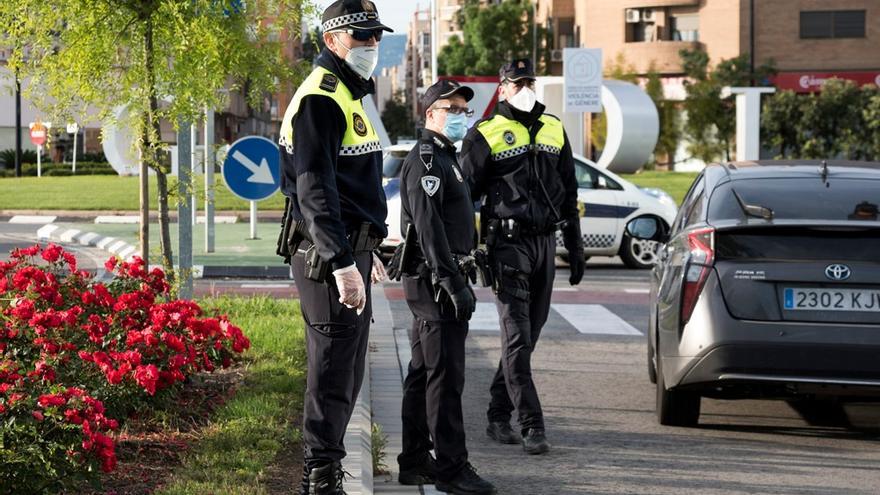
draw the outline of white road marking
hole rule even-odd
[[[293,284],[273,283],[260,284],[258,283],[245,283],[241,284],[241,288],[246,289],[268,289],[289,288],[293,286]]]
[[[650,289],[624,289],[624,292],[631,294],[648,294],[650,293]]]
[[[476,305],[476,309],[470,321],[469,328],[472,330],[477,330],[500,331],[500,326],[499,319],[496,307],[494,303],[486,303],[478,302]]]
[[[643,335],[640,331],[603,306],[595,304],[553,304],[551,307],[579,332],[583,334],[624,335]]]

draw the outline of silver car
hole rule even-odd
[[[846,162],[773,161],[709,165],[694,181],[669,232],[647,219],[628,225],[630,235],[664,242],[652,273],[650,294],[651,308],[647,349],[649,378],[656,384],[656,411],[660,424],[686,426],[698,423],[701,399],[775,398],[800,401],[840,400],[854,396],[880,398],[880,206],[880,163]]]

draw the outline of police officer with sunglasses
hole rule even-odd
[[[338,0],[322,13],[325,49],[319,56],[316,67],[296,92],[284,116],[281,130],[282,188],[289,205],[278,253],[289,259],[300,297],[303,317],[306,323],[307,377],[303,424],[304,463],[301,493],[311,495],[344,495],[341,461],[346,454],[342,441],[363,379],[371,316],[370,285],[385,278],[384,266],[372,252],[386,235],[386,200],[382,186],[382,150],[375,130],[360,101],[375,90],[371,77],[378,61],[378,43],[384,31],[392,31],[380,22],[374,3],[368,0]]]

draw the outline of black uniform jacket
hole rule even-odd
[[[462,144],[461,159],[462,171],[468,179],[474,199],[479,200],[485,197],[482,215],[489,218],[515,219],[526,227],[542,233],[552,233],[555,229],[555,223],[562,220],[577,222],[577,187],[571,146],[566,134],[563,147],[558,155],[540,150],[494,161],[490,145],[478,130],[478,123],[470,129]],[[500,102],[495,113],[521,123],[528,129],[544,124],[539,120],[545,109],[543,104],[537,103],[531,112],[523,112],[510,106],[507,102]],[[555,218],[549,203],[553,205],[561,218]],[[542,182],[550,201],[545,196],[538,179]],[[534,168],[529,164],[532,159],[536,160]]]
[[[422,254],[429,268],[440,277],[440,282],[448,291],[455,292],[465,287],[466,282],[451,254],[468,255],[476,246],[476,232],[473,205],[469,189],[458,166],[455,147],[444,135],[428,130],[423,130],[421,138],[402,164],[401,175],[401,193],[402,204],[401,221],[402,235],[406,235],[407,225],[414,224]]]
[[[362,223],[369,222],[371,235],[382,238],[387,236],[386,218],[387,214],[386,199],[382,185],[382,151],[354,156],[338,156],[346,128],[346,118],[338,104],[330,97],[322,95],[309,95],[303,98],[293,123],[294,143],[292,154],[281,148],[282,192],[292,199],[295,220],[306,219],[308,229],[314,240],[320,256],[331,263],[334,270],[351,265],[354,261],[347,235],[359,228]],[[374,83],[361,78],[333,53],[325,49],[318,58],[317,64],[334,73],[351,92],[354,99],[360,99],[374,91]]]

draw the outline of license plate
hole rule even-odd
[[[880,312],[880,290],[862,289],[834,289],[812,288],[784,288],[784,309],[791,310],[834,311],[867,312]]]

